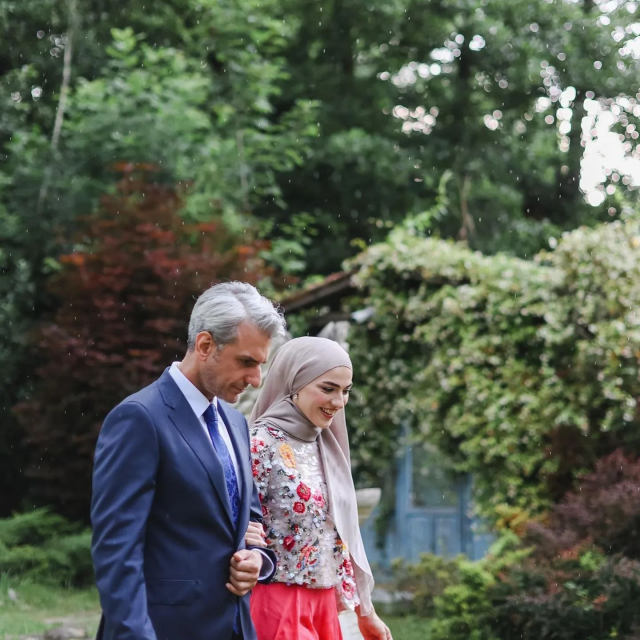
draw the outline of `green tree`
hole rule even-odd
[[[256,235],[250,214],[258,201],[281,199],[275,175],[290,170],[304,158],[306,141],[316,133],[311,102],[299,102],[275,123],[269,119],[270,103],[286,73],[279,52],[291,28],[277,17],[277,5],[257,2],[180,0],[159,2],[150,13],[143,2],[119,3],[31,0],[22,3],[0,2],[0,25],[6,42],[0,55],[0,77],[6,92],[0,115],[0,148],[4,161],[0,170],[0,292],[2,300],[0,348],[2,363],[0,409],[3,428],[0,442],[1,482],[16,489],[0,502],[0,510],[7,512],[19,503],[23,459],[20,453],[21,432],[10,411],[17,401],[29,395],[32,370],[29,335],[43,315],[53,313],[64,298],[52,297],[46,284],[57,271],[60,256],[74,251],[76,220],[95,209],[101,195],[113,193],[120,171],[133,162],[162,170],[153,172],[156,184],[181,185],[182,214],[188,222],[222,221],[230,248]]]
[[[372,3],[355,0],[289,0],[290,14],[303,16],[287,55],[291,75],[277,107],[283,112],[294,99],[309,98],[319,102],[320,133],[308,161],[282,184],[286,206],[282,220],[306,211],[315,215],[318,238],[308,252],[309,270],[331,271],[339,268],[340,260],[366,244],[380,240],[399,220],[433,209],[443,177],[447,175],[447,205],[429,218],[428,231],[445,237],[466,239],[472,247],[487,252],[506,251],[529,257],[560,231],[618,216],[627,197],[636,202],[628,181],[612,167],[606,183],[618,192],[594,208],[585,203],[580,187],[580,165],[596,107],[614,115],[630,153],[635,146],[639,70],[633,47],[637,3],[555,0],[533,3],[522,0],[397,0]],[[583,123],[589,105],[594,109]]]

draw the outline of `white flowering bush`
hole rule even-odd
[[[372,306],[374,314],[365,324],[355,326],[349,339],[356,372],[356,387],[349,411],[356,473],[361,484],[380,484],[387,475],[392,454],[399,450],[398,435],[401,422],[411,426],[412,437],[434,444],[455,471],[473,474],[476,503],[481,514],[495,521],[525,513],[536,514],[565,494],[578,473],[590,469],[596,459],[620,447],[632,453],[640,453],[640,416],[636,402],[640,394],[640,230],[635,220],[591,229],[582,228],[564,236],[553,250],[540,253],[531,262],[504,255],[484,256],[457,244],[418,236],[404,230],[392,233],[387,242],[368,248],[354,263],[361,296],[346,306]]]

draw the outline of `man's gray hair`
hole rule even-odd
[[[286,324],[283,314],[269,299],[259,293],[257,289],[248,283],[233,281],[212,286],[199,297],[192,311],[188,331],[188,350],[195,349],[196,337],[200,332],[206,331],[211,334],[217,346],[222,347],[236,339],[239,325],[245,321],[252,324],[272,338],[284,335]]]

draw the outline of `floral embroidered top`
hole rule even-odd
[[[301,585],[311,588],[336,588],[339,609],[353,609],[359,604],[353,568],[347,547],[340,539],[334,524],[328,515],[327,490],[318,443],[297,440],[276,427],[257,424],[251,431],[251,448],[254,479],[258,489],[265,525],[267,546],[275,552],[279,563],[273,581]]]

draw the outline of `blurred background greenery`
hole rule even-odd
[[[545,523],[589,473],[602,473],[606,487],[622,483],[596,466],[611,455],[638,456],[638,270],[637,187],[640,182],[640,23],[638,2],[621,0],[159,0],[0,0],[0,79],[0,500],[0,569],[4,607],[13,583],[87,588],[91,581],[85,544],[92,451],[102,420],[113,404],[150,381],[183,352],[189,305],[200,290],[221,279],[244,278],[279,300],[346,267],[357,271],[358,298],[344,303],[348,312],[370,305],[377,315],[353,332],[353,355],[364,382],[354,400],[354,465],[360,484],[382,485],[400,416],[411,416],[415,436],[434,445],[457,473],[474,473],[478,510],[506,540],[482,565],[455,565],[414,613],[441,619],[432,632],[450,638],[606,638],[636,633],[639,622],[631,612],[637,580],[634,551],[623,541],[640,531],[633,500],[621,510],[632,524],[613,542],[599,538],[597,522],[553,547],[572,567],[558,567],[541,551],[534,562],[521,558],[518,544],[541,545],[527,534],[529,522]],[[488,583],[503,585],[488,600],[470,603]],[[559,575],[570,584],[563,600],[553,592]],[[575,619],[549,615],[559,602]],[[392,371],[384,385],[375,384],[382,366]]]

